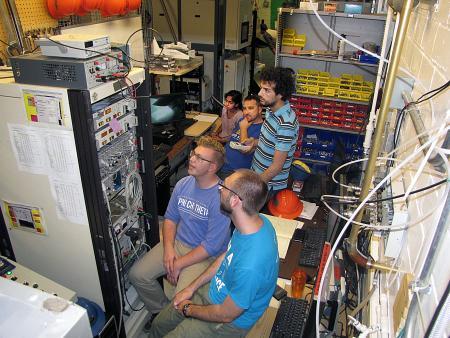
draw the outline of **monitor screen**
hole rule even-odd
[[[151,110],[151,120],[152,124],[156,125],[160,125],[167,124],[177,121],[183,120],[185,117],[185,95],[180,93],[174,93],[163,95],[151,96],[150,100]]]

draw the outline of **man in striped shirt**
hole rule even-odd
[[[295,113],[291,108],[288,100],[295,89],[295,80],[293,71],[288,68],[277,67],[264,69],[260,78],[260,90],[259,95],[262,105],[266,107],[266,117],[261,130],[259,140],[255,140],[253,146],[256,148],[251,168],[267,183],[272,194],[277,191],[286,188],[290,169],[297,141],[299,126]]]

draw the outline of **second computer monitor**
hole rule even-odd
[[[169,94],[150,96],[151,114],[151,121],[153,125],[167,125],[185,119],[185,95],[181,93],[173,93]]]

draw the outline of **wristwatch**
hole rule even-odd
[[[187,318],[189,317],[187,313],[188,310],[191,304],[190,303],[186,303],[183,307],[182,310],[183,316]]]

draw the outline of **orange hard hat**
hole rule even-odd
[[[273,216],[285,218],[290,219],[294,219],[298,217],[301,213],[303,209],[303,204],[301,201],[293,191],[288,189],[284,189],[275,194],[269,201],[268,206],[269,211]]]

